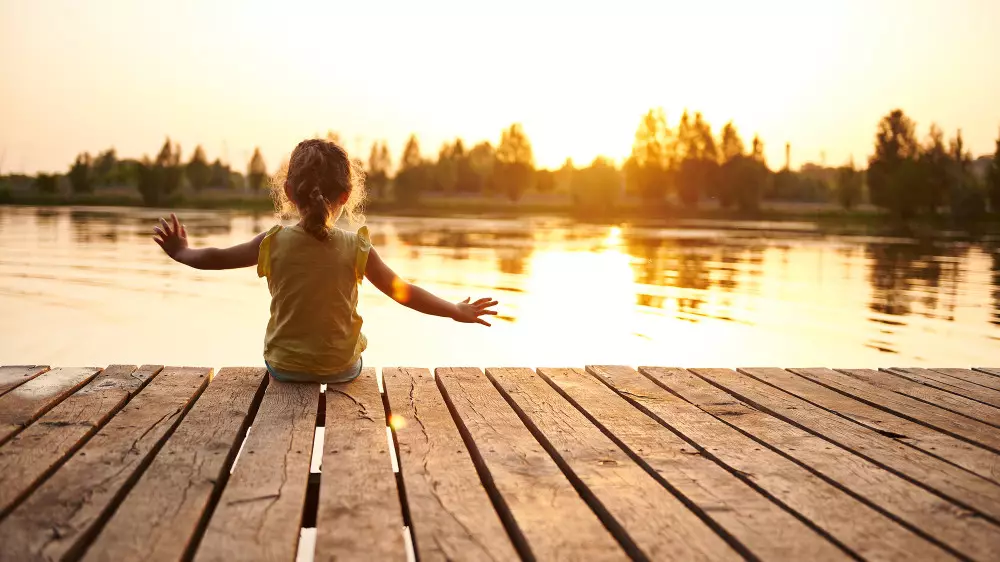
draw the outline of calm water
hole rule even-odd
[[[368,222],[381,255],[401,275],[450,299],[489,296],[499,299],[500,316],[490,329],[423,316],[397,305],[366,284],[359,304],[370,342],[366,365],[580,366],[591,363],[697,366],[791,366],[1000,365],[1000,253],[998,240],[973,243],[950,239],[928,240],[824,236],[800,225],[794,232],[763,224],[737,231],[706,227],[674,229],[579,225],[560,219],[487,220],[477,219],[420,219],[371,217]],[[160,212],[138,209],[0,208],[0,364],[105,365],[111,363],[155,363],[215,366],[259,364],[269,301],[266,284],[251,270],[200,272],[175,264],[150,240],[149,232]],[[270,215],[189,211],[181,214],[195,245],[228,245],[244,241],[273,224]]]

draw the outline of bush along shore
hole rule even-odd
[[[775,171],[765,162],[763,141],[757,135],[746,145],[732,121],[715,132],[701,113],[684,111],[676,125],[670,126],[662,109],[652,109],[639,120],[630,156],[620,164],[601,156],[581,168],[568,159],[558,170],[537,169],[529,137],[519,123],[504,129],[496,147],[485,140],[468,149],[460,138],[442,145],[435,159],[425,157],[415,134],[410,136],[395,167],[386,142],[374,142],[367,161],[356,160],[365,170],[370,213],[430,216],[469,215],[513,216],[547,214],[601,221],[640,219],[668,223],[676,219],[812,221],[828,224],[864,224],[895,229],[909,225],[966,230],[992,229],[1000,219],[1000,137],[994,154],[972,158],[959,131],[946,142],[944,132],[932,123],[924,140],[917,139],[916,124],[900,110],[892,110],[879,121],[867,167],[859,168],[851,161],[837,168],[807,163],[794,171],[790,169],[790,146],[786,144],[785,166]],[[210,163],[202,147],[196,147],[188,161],[183,160],[181,147],[167,138],[155,158],[119,159],[114,149],[78,155],[65,174],[0,175],[0,203],[32,205],[74,205],[135,206],[264,211],[270,209],[267,166],[259,149],[255,149],[243,174],[218,159]],[[329,131],[326,138],[339,143],[338,134]]]

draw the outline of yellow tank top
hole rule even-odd
[[[266,277],[271,296],[270,317],[265,338],[264,359],[277,370],[320,375],[338,373],[354,365],[368,345],[361,331],[362,317],[357,313],[358,293],[371,247],[367,227],[361,227],[356,234],[335,228],[330,230],[330,238],[321,242],[298,226],[284,227],[278,225],[268,231],[260,244],[257,273],[259,277]]]

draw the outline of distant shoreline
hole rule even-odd
[[[867,208],[846,211],[835,205],[764,202],[760,211],[748,213],[716,208],[687,209],[682,207],[667,207],[651,213],[639,200],[621,203],[601,217],[581,216],[566,200],[524,201],[514,203],[502,198],[433,196],[425,197],[415,205],[402,205],[392,200],[374,199],[365,204],[365,213],[376,216],[453,217],[515,218],[533,216],[551,216],[605,224],[632,222],[653,226],[675,226],[679,221],[706,220],[737,223],[746,221],[790,223],[797,222],[812,222],[820,230],[909,230],[914,227],[923,230],[971,230],[954,224],[944,214],[930,221],[925,218],[907,225],[889,224],[889,214],[877,209]],[[90,194],[64,194],[10,193],[0,199],[0,206],[60,206],[148,208],[140,198],[121,193],[97,193]],[[162,208],[256,212],[274,212],[270,198],[257,195],[233,195],[211,193],[192,197],[179,197]],[[1000,217],[988,216],[972,230],[983,232],[1000,233]]]

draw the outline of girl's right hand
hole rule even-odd
[[[471,304],[469,297],[464,300],[455,304],[456,310],[453,320],[464,323],[478,323],[487,326],[492,325],[479,317],[485,315],[495,315],[498,313],[494,310],[490,310],[490,308],[497,305],[498,301],[487,298],[479,299]]]
[[[180,253],[189,247],[184,226],[180,224],[175,214],[171,213],[171,221],[170,225],[165,219],[160,218],[160,226],[154,228],[154,241],[172,258],[177,260]]]

